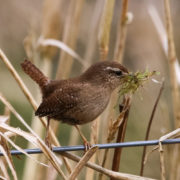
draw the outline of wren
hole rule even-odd
[[[33,64],[29,61],[25,60],[21,65],[25,73],[27,73],[39,86],[41,90],[42,94],[42,102],[35,113],[36,116],[42,117],[46,116],[50,119],[58,120],[64,123],[75,125],[79,125],[84,124],[90,122],[94,120],[104,111],[107,106],[113,91],[114,90],[123,83],[123,80],[126,75],[128,75],[128,71],[125,67],[118,63],[114,61],[105,61],[96,63],[91,66],[83,73],[77,77],[64,80],[51,80],[47,77]]]

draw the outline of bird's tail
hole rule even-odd
[[[43,93],[43,91],[48,84],[49,84],[49,80],[36,66],[29,61],[27,60],[26,60],[22,63],[21,64],[22,68],[26,74],[28,74],[40,87],[42,91]]]

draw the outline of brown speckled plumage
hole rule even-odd
[[[50,80],[44,76],[42,72],[29,61],[26,60],[21,64],[24,71],[35,81],[38,83],[42,91],[43,98],[42,102],[37,110],[34,114],[40,117],[46,116],[53,119],[62,121],[62,122],[74,125],[83,124],[87,123],[95,119],[99,115],[101,114],[106,107],[109,101],[112,91],[122,83],[121,79],[124,75],[128,73],[127,69],[118,63],[113,61],[113,62],[106,61],[97,63],[93,65],[86,71],[78,77],[66,80]]]

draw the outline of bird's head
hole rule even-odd
[[[113,90],[123,83],[124,80],[127,75],[129,74],[127,69],[123,66],[117,62],[113,61],[102,61],[104,62],[99,62],[94,64],[87,69],[82,75],[82,78],[85,80],[95,84],[95,85],[105,87],[103,88],[108,88],[111,90]]]

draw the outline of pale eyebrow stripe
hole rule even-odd
[[[111,70],[117,72],[118,71],[122,71],[118,68],[106,67],[105,70]]]

